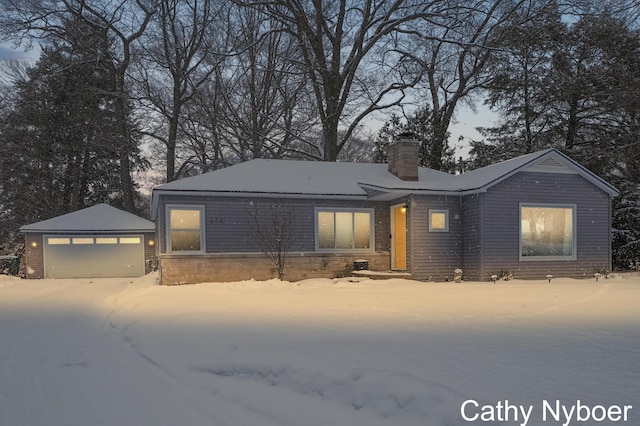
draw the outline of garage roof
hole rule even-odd
[[[103,203],[98,205],[21,227],[20,232],[136,232],[152,232],[156,229],[154,223],[150,221]]]

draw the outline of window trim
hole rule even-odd
[[[205,209],[204,205],[178,204],[167,204],[165,207],[165,227],[166,249],[166,253],[186,255],[194,255],[206,253],[205,222]],[[172,247],[171,242],[171,210],[196,210],[200,211],[200,250],[196,251],[179,250],[175,251],[171,250]]]
[[[315,251],[325,253],[344,253],[367,252],[371,252],[375,251],[375,209],[371,208],[326,207],[314,207],[314,237]],[[351,248],[347,249],[333,248],[320,248],[318,213],[327,212],[333,213],[342,212],[347,212],[352,213],[352,218],[354,213],[368,213],[370,218],[369,244],[369,248]],[[335,245],[335,230],[336,224],[334,215],[334,247]],[[352,241],[355,245],[355,234]],[[353,232],[355,232],[355,225],[353,228]]]
[[[519,202],[518,221],[518,233],[519,255],[519,261],[524,262],[547,261],[577,261],[577,240],[578,236],[577,231],[577,204],[555,203],[543,203]],[[553,208],[572,209],[572,255],[543,256],[523,256],[522,221],[522,207],[543,208]]]
[[[447,209],[429,209],[428,219],[429,223],[428,222],[429,228],[429,232],[437,232],[435,233],[449,232],[449,210]],[[444,229],[434,228],[432,226],[432,214],[434,214],[435,213],[445,214],[445,225]]]

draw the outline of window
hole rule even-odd
[[[316,249],[332,251],[339,250],[369,250],[373,248],[373,209],[354,210],[340,209],[316,209]]]
[[[201,206],[167,206],[167,242],[168,252],[204,252],[203,234],[204,208]]]
[[[120,240],[120,244],[140,244],[141,242],[141,238],[139,237],[122,237],[118,240]]]
[[[63,238],[49,237],[46,242],[50,245],[69,245],[71,242],[70,238]]]
[[[118,243],[118,239],[115,237],[97,237],[96,240],[96,244],[116,244]]]
[[[449,214],[448,210],[435,210],[429,209],[429,232],[449,232]]]
[[[73,238],[72,239],[72,244],[77,245],[90,245],[94,244],[94,239],[92,238],[87,238],[75,237]]]
[[[575,206],[549,205],[528,205],[520,204],[520,260],[576,260],[576,253]]]

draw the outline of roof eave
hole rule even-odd
[[[149,229],[120,229],[116,230],[94,229],[26,229],[20,228],[20,233],[57,233],[55,234],[64,233],[81,233],[104,234],[112,234],[135,233],[146,233],[155,232],[155,228]]]
[[[482,192],[486,192],[487,188],[485,187],[476,188],[452,189],[415,188],[409,188],[387,187],[379,185],[369,184],[360,184],[362,187],[372,191],[377,191],[382,193],[381,195],[369,197],[372,199],[386,201],[414,194],[425,195],[446,195],[457,196],[468,195]]]

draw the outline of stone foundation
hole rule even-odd
[[[164,285],[188,284],[206,282],[224,282],[254,279],[261,280],[277,278],[277,269],[265,254],[258,253],[244,254],[171,255],[161,255],[159,267],[160,271],[160,283]],[[291,253],[287,260],[284,273],[284,279],[288,281],[297,281],[310,278],[328,278],[350,276],[353,270],[353,262],[358,259],[366,259],[369,263],[369,270],[388,270],[390,266],[390,255],[387,251],[363,254],[323,253]]]

